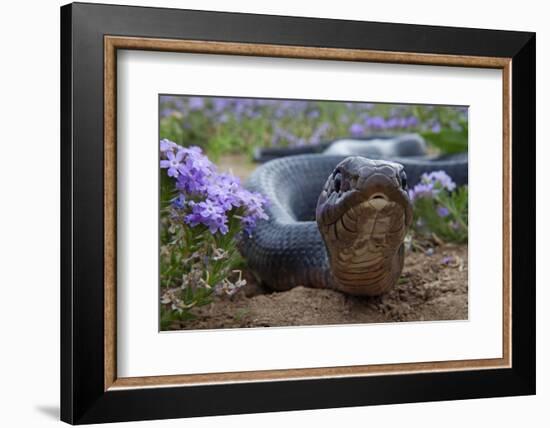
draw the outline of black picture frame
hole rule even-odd
[[[76,3],[61,7],[61,420],[75,424],[340,407],[535,394],[535,386],[535,42],[534,33],[244,14]],[[512,146],[512,368],[354,377],[133,389],[112,391],[104,389],[104,222],[104,128],[104,35],[358,49],[435,54],[504,57],[512,59]]]

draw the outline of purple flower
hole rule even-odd
[[[171,141],[167,139],[162,139],[160,142],[160,151],[164,153],[165,152],[169,150],[172,150],[177,147],[177,145]]]
[[[185,167],[181,174],[177,177],[176,187],[180,192],[189,194],[202,193],[207,185],[207,181],[205,176],[200,172],[193,172]]]
[[[296,136],[290,132],[277,126],[276,125],[274,131],[278,142],[280,140],[285,140],[292,146],[298,146],[301,142],[303,145],[303,139],[300,138]]]
[[[268,202],[262,194],[256,193],[246,192],[245,198],[243,198],[243,202],[245,202],[246,210],[246,215],[241,219],[241,223],[246,233],[250,236],[252,235],[252,230],[256,227],[257,221],[261,219],[266,220],[269,218],[265,212],[264,207]]]
[[[238,215],[242,226],[246,233],[250,234],[255,226],[258,220],[268,218],[264,208],[267,202],[264,196],[258,193],[251,192],[243,188],[238,178],[230,174],[218,173],[215,166],[202,152],[198,147],[183,148],[167,140],[161,140],[163,155],[166,159],[161,159],[161,168],[168,168],[168,176],[174,178],[176,187],[181,193],[171,201],[174,208],[180,210],[185,222],[192,227],[203,225],[207,227],[212,234],[219,232],[225,235],[229,230],[228,222],[230,216]]]
[[[187,155],[186,162],[186,167],[193,173],[202,173],[207,174],[213,170],[214,166],[210,160],[206,156],[202,155],[201,149],[197,147],[191,147],[188,149],[183,149]]]
[[[205,100],[201,97],[190,97],[189,100],[189,108],[192,110],[199,110],[203,109],[205,105]]]
[[[420,182],[415,187],[411,189],[409,189],[409,198],[410,198],[412,202],[421,197],[431,197],[433,194],[434,188],[433,184],[428,182],[429,183]]]
[[[219,230],[223,234],[227,233],[228,229],[227,224],[227,217],[223,209],[207,198],[205,201],[193,204],[192,209],[192,213],[186,216],[185,219],[186,223],[193,227],[202,224],[208,227],[211,233],[215,233]]]
[[[249,215],[254,217],[258,219],[269,219],[263,208],[267,203],[267,201],[264,196],[259,193],[253,192],[247,192],[248,194],[247,200],[243,201],[245,202],[246,210]]]
[[[439,122],[435,122],[432,126],[431,131],[435,133],[439,133],[441,130],[441,126]]]
[[[449,265],[450,264],[454,261],[453,257],[449,256],[444,256],[441,262],[441,263],[445,265]]]
[[[226,211],[242,206],[242,202],[239,194],[242,190],[239,179],[229,174],[219,174],[216,180],[209,183],[206,187],[206,192],[209,198],[214,201]]]
[[[265,212],[264,208],[268,202],[262,194],[254,192],[250,192],[243,188],[238,194],[240,202],[245,209],[245,215],[241,219],[241,223],[246,233],[250,236],[258,220],[262,219],[266,220],[269,218]]]
[[[392,117],[388,119],[385,124],[386,128],[391,129],[399,127],[402,125],[401,118],[396,117]]]
[[[175,97],[170,95],[161,95],[160,98],[160,102],[161,104],[171,102],[175,99]]]
[[[229,230],[227,223],[227,217],[226,215],[222,215],[215,218],[213,220],[209,225],[209,229],[211,233],[216,233],[216,231],[218,231],[223,235],[225,235]]]
[[[373,116],[375,117],[371,117],[367,118],[366,122],[366,126],[369,128],[377,129],[378,130],[385,129],[386,127],[386,122],[383,117],[379,116]]]
[[[434,171],[427,174],[423,174],[422,181],[426,180],[427,182],[431,182],[435,184],[441,186],[441,188],[445,189],[449,191],[453,191],[456,187],[456,185],[448,174],[444,171],[440,170],[441,171]]]
[[[452,191],[456,188],[456,184],[452,180],[450,176],[443,171],[434,171],[432,172],[422,174],[420,182],[411,189],[409,191],[409,196],[412,202],[413,201],[420,197],[431,197],[443,190]]]
[[[220,113],[224,110],[231,104],[231,100],[227,98],[214,98],[213,100],[214,110],[216,113]]]
[[[163,108],[160,113],[160,116],[163,118],[170,116],[173,114],[174,110],[170,108]]]
[[[447,208],[443,206],[439,206],[438,208],[437,206],[437,213],[439,217],[446,217],[448,216],[450,212],[449,212],[448,208]]]
[[[250,238],[252,235],[253,231],[256,226],[256,220],[257,219],[252,216],[246,216],[241,219],[241,223],[243,226],[244,230]]]
[[[180,150],[175,154],[171,151],[167,151],[166,154],[167,160],[160,160],[160,168],[167,168],[167,172],[168,176],[177,178],[179,174],[179,169],[184,156],[184,150]]]
[[[352,136],[357,137],[364,135],[365,131],[365,127],[362,125],[358,123],[353,123],[349,128],[349,132]]]
[[[403,127],[413,128],[417,126],[418,126],[419,122],[418,118],[414,116],[410,116],[407,120],[406,118],[406,126]]]
[[[314,119],[318,118],[320,114],[319,110],[311,110],[307,115],[309,119]]]
[[[200,215],[204,218],[209,218],[214,217],[218,215],[223,214],[223,209],[215,204],[210,200],[206,199],[205,201],[194,204],[193,211]]]
[[[183,153],[185,157],[178,169],[179,173],[177,177],[176,188],[182,192],[190,194],[199,193],[203,191],[208,181],[208,176],[213,172],[213,165],[202,153],[200,148],[196,147],[192,147],[188,148],[180,148],[178,153]]]
[[[180,193],[179,195],[171,200],[172,205],[176,208],[179,209],[184,209],[186,200],[185,195],[184,195]]]

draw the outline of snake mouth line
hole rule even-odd
[[[349,158],[351,160],[342,162],[328,178],[322,191],[317,204],[316,217],[319,226],[327,226],[338,222],[344,213],[367,201],[375,209],[383,209],[389,201],[399,204],[406,212],[411,205],[405,188],[406,184],[402,168],[396,164],[373,161],[355,158]]]
[[[355,217],[354,211],[361,211],[361,207],[368,207],[378,211],[382,211],[391,205],[393,206],[397,204],[406,210],[407,202],[403,196],[393,189],[388,192],[391,196],[382,192],[377,192],[369,195],[367,192],[353,189],[337,196],[333,193],[328,196],[322,209],[318,211],[317,216],[320,224],[325,227],[329,227],[343,221],[343,217],[348,213],[352,213],[350,217]]]
[[[405,213],[397,203],[382,196],[374,196],[342,214],[341,221],[329,226],[325,238],[330,259],[332,273],[339,287],[346,290],[351,294],[362,294],[373,295],[378,294],[391,285],[393,276],[391,265],[406,233],[405,218]]]
[[[388,205],[389,201],[388,197],[385,194],[381,193],[375,193],[368,199],[367,203],[374,208],[378,210],[382,210],[386,205]]]
[[[391,201],[381,195],[362,202],[346,211],[342,215],[338,220],[323,227],[323,231],[327,241],[344,250],[350,246],[368,247],[370,251],[381,251],[388,245],[394,244],[395,238],[400,237],[404,228],[405,213],[396,202]]]
[[[398,254],[408,227],[412,221],[412,206],[406,190],[406,177],[401,166],[395,163],[356,158],[349,158],[338,165],[328,178],[318,200],[316,212],[316,220],[326,247],[332,277],[336,288],[352,294],[365,295],[379,294],[393,285],[399,265]]]

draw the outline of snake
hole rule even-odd
[[[413,208],[407,189],[419,182],[423,173],[443,170],[459,185],[467,184],[468,176],[467,155],[435,157],[419,154],[424,150],[419,146],[412,156],[402,156],[398,140],[390,141],[373,141],[369,157],[362,155],[348,156],[349,142],[334,150],[324,149],[325,153],[310,153],[274,158],[256,168],[246,183],[247,189],[262,193],[268,200],[266,211],[268,219],[259,221],[251,236],[244,237],[239,247],[248,265],[262,284],[275,291],[285,291],[298,286],[332,289],[354,296],[376,296],[387,292],[395,286],[402,272],[405,255],[404,240],[413,220]],[[378,150],[382,144],[385,150]]]

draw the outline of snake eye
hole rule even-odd
[[[400,175],[400,179],[402,188],[405,190],[407,189],[407,177],[405,172],[403,171],[405,170],[401,170]]]
[[[335,192],[339,193],[341,188],[342,180],[341,174],[338,172],[334,177],[334,188]]]

